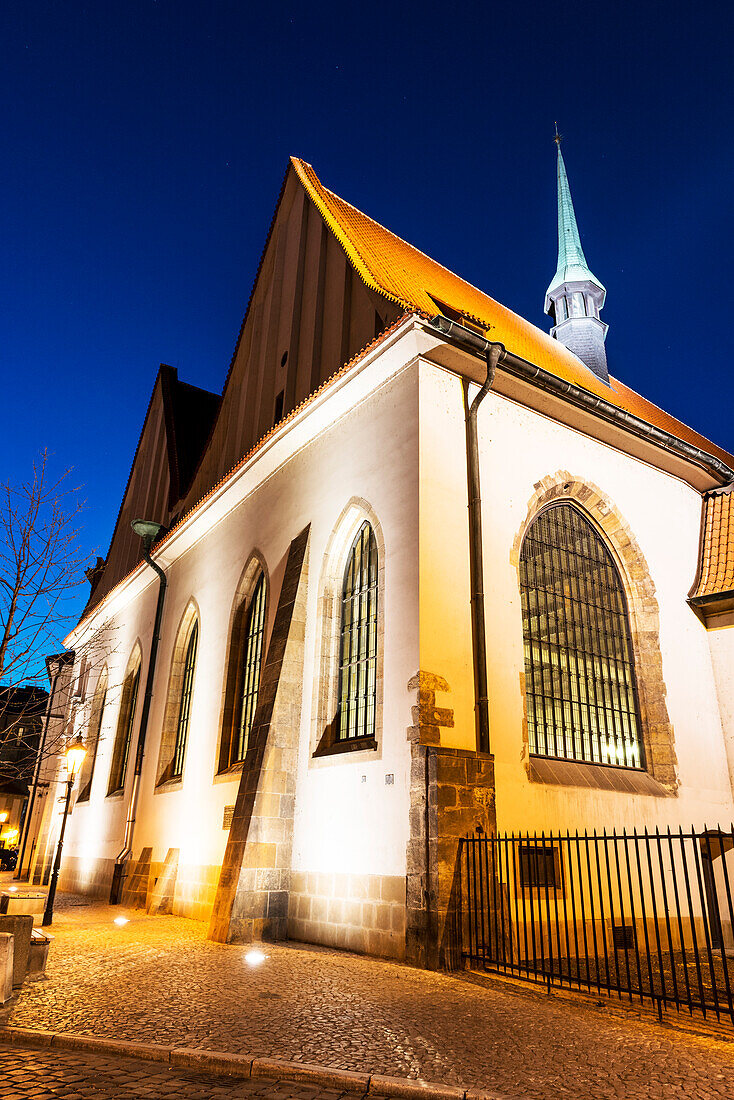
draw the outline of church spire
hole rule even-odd
[[[599,313],[604,304],[606,293],[605,287],[590,271],[583,252],[564,161],[560,146],[561,138],[556,126],[558,202],[558,261],[556,273],[546,293],[545,310],[556,322],[550,333],[573,352],[603,381],[609,382],[604,343],[608,326],[600,320]]]

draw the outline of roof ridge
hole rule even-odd
[[[406,246],[462,283],[481,294],[491,297],[487,292],[460,276],[430,255],[364,212],[322,184],[323,190],[336,199],[381,229],[390,234]],[[505,309],[511,308],[497,303]]]

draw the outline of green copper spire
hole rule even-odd
[[[594,282],[605,294],[605,288],[591,272],[586,262],[581,243],[563,157],[560,146],[560,135],[556,134],[557,152],[558,206],[558,263],[556,273],[548,289],[546,297],[546,309],[548,309],[553,291],[570,282]]]
[[[555,320],[550,334],[566,347],[602,381],[609,383],[605,346],[607,326],[600,318],[600,312],[605,302],[606,290],[589,269],[582,248],[564,162],[560,147],[561,138],[556,127],[558,200],[558,263],[555,275],[546,293],[544,310]]]

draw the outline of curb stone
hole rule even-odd
[[[403,1098],[407,1100],[504,1100],[500,1094],[475,1088],[468,1089],[433,1082],[352,1071],[270,1057],[258,1057],[192,1048],[169,1047],[159,1044],[22,1028],[0,1027],[0,1041],[11,1045],[89,1051],[99,1054],[104,1052],[158,1062],[167,1062],[173,1066],[230,1076],[287,1079],[350,1092],[361,1092],[363,1096],[376,1095]]]
[[[251,1077],[286,1078],[316,1084],[329,1089],[342,1088],[348,1091],[367,1093],[370,1083],[370,1074],[329,1068],[317,1065],[286,1060],[275,1057],[261,1057],[253,1059]]]

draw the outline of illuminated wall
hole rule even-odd
[[[685,601],[697,566],[701,505],[700,494],[676,478],[492,392],[480,407],[479,424],[491,738],[495,759],[498,829],[602,827],[730,822],[732,795],[707,632]],[[529,781],[527,739],[524,729],[523,644],[517,560],[519,538],[544,481],[555,479],[585,483],[601,493],[603,505],[620,516],[619,539],[626,538],[621,522],[630,530],[650,578],[659,610],[659,653],[648,653],[643,660],[662,663],[662,701],[672,724],[679,787],[673,798],[661,787],[660,797],[570,785]],[[457,376],[426,364],[421,370],[421,668],[444,675],[452,690],[437,703],[455,708],[456,726],[442,733],[442,742],[460,745],[469,741],[472,719],[471,637],[468,598],[464,424],[461,383]],[[719,679],[729,679],[722,692],[731,700],[731,651],[725,659],[726,631],[722,631]],[[721,705],[724,718],[731,713],[731,702]],[[444,586],[434,582],[443,570]],[[662,720],[651,712],[650,723]]]
[[[290,540],[311,523],[302,706],[293,854],[296,894],[309,895],[303,875],[318,875],[313,892],[332,903],[354,901],[352,891],[375,891],[388,910],[388,924],[398,925],[395,879],[404,883],[410,758],[406,735],[415,694],[406,687],[418,668],[418,371],[414,340],[408,335],[396,349],[388,347],[297,421],[290,423],[249,469],[160,555],[169,581],[135,830],[133,861],[148,847],[152,848],[151,877],[157,877],[169,848],[179,849],[179,873],[174,910],[207,919],[226,842],[225,813],[235,802],[240,772],[217,775],[227,647],[234,600],[247,562],[255,552],[265,566],[269,587],[267,633],[272,627]],[[327,573],[341,577],[353,535],[364,517],[372,521],[380,547],[382,680],[377,749],[313,759],[319,737],[320,643],[323,627],[323,588]],[[97,612],[96,624],[108,617],[110,700],[105,711],[90,800],[74,806],[65,852],[66,884],[106,892],[113,862],[121,849],[132,778],[132,753],[123,795],[106,795],[119,703],[119,686],[132,648],[139,640],[143,654],[140,696],[145,682],[158,583],[151,570],[143,569]],[[200,632],[185,765],[181,782],[155,789],[160,737],[174,645],[183,613],[192,598],[199,610]],[[384,936],[378,950],[395,955],[400,928],[374,928]],[[302,904],[294,919],[328,923],[318,904],[306,918]]]
[[[169,581],[133,847],[133,865],[150,848],[149,862],[138,873],[149,896],[171,850],[166,878],[175,879],[172,911],[208,919],[227,838],[226,811],[235,801],[240,773],[217,774],[227,652],[235,599],[254,554],[264,565],[269,587],[267,633],[272,626],[290,541],[309,523],[310,535],[288,931],[294,937],[400,957],[405,929],[406,847],[418,833],[411,796],[411,731],[423,704],[416,683],[439,685],[431,705],[440,711],[440,744],[448,749],[472,751],[475,744],[469,585],[464,407],[461,377],[427,359],[437,343],[409,321],[284,426],[171,536],[159,557]],[[563,829],[726,822],[734,815],[722,720],[731,743],[731,630],[713,641],[685,602],[697,565],[701,496],[681,480],[492,391],[479,413],[491,744],[494,755],[498,829]],[[648,716],[652,736],[670,736],[672,745],[654,792],[531,779],[524,711],[523,646],[517,562],[521,536],[547,486],[563,486],[567,478],[579,503],[595,499],[623,573],[651,598],[639,608],[646,674],[659,694]],[[90,800],[76,805],[70,823],[63,874],[65,883],[104,894],[122,843],[133,768],[122,796],[106,795],[122,675],[136,641],[143,653],[141,686],[145,681],[158,584],[151,570],[142,566],[110,593],[90,625],[107,638],[110,691]],[[324,655],[333,639],[339,581],[351,540],[365,518],[373,524],[380,557],[381,670],[379,687],[378,749],[315,758],[330,706]],[[155,788],[170,669],[179,625],[191,600],[198,608],[200,633],[186,757],[181,781]],[[665,786],[666,769],[675,766],[674,782]],[[84,643],[80,628],[68,644]]]

